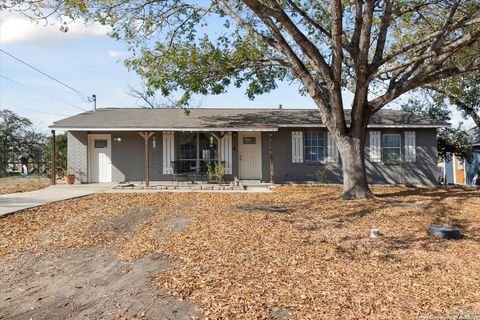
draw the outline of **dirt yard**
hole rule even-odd
[[[451,312],[480,313],[480,192],[457,189],[441,190],[390,187],[373,189],[381,200],[341,202],[337,200],[340,190],[335,187],[277,187],[273,193],[191,193],[103,194],[52,204],[0,219],[0,319],[53,319],[70,317],[74,319],[186,319],[207,317],[213,319],[412,319],[419,317],[447,316]],[[450,241],[433,239],[424,232],[427,226],[440,223],[459,226],[464,235],[463,239]],[[371,239],[368,232],[373,225],[382,231],[381,238]]]
[[[47,187],[50,183],[50,180],[42,176],[29,176],[27,177],[14,177],[0,178],[0,195],[21,192],[26,192],[35,190]]]

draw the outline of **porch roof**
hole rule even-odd
[[[190,109],[190,115],[184,115],[182,110],[173,108],[155,109],[131,108],[102,108],[95,111],[89,111],[54,122],[49,128],[53,129],[87,131],[276,131],[282,127],[324,127],[318,109],[262,109],[206,108]],[[433,128],[450,126],[449,124],[418,116],[400,110],[382,109],[371,118],[368,126],[372,128]],[[350,111],[346,110],[348,120]]]

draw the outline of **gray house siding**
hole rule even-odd
[[[87,148],[88,142],[88,136],[87,132],[81,131],[72,131],[67,133],[67,170],[75,174],[76,178],[79,182],[87,182],[88,178],[88,153]]]
[[[117,182],[129,182],[144,181],[144,139],[136,132],[112,132],[112,181]],[[150,180],[171,180],[171,176],[162,174],[163,164],[162,152],[163,148],[162,141],[162,132],[156,132],[149,141],[149,164]],[[153,145],[153,137],[155,138],[155,149]],[[115,138],[120,138],[122,141],[116,141]]]
[[[273,152],[274,178],[276,183],[291,182],[314,181],[318,180],[316,173],[319,170],[324,170],[327,175],[326,182],[335,183],[342,182],[340,164],[338,163],[310,163],[306,162],[300,163],[292,163],[292,131],[300,131],[303,129],[293,128],[282,128],[277,132],[272,132]],[[265,131],[262,135],[262,159],[264,159],[262,167],[263,177],[263,181],[270,181],[269,156],[269,133]],[[326,130],[323,128],[320,130]]]
[[[117,182],[140,181],[144,181],[144,139],[136,132],[95,132],[95,134],[111,134],[111,143],[112,181]],[[88,132],[82,131],[69,131],[67,138],[68,168],[75,173],[80,182],[88,182]],[[171,180],[171,176],[162,174],[162,132],[155,133],[156,148],[153,148],[152,137],[149,143],[149,148],[150,180],[163,180],[167,179]],[[115,138],[121,138],[120,142]]]
[[[229,178],[233,179],[233,177],[237,177],[239,176],[239,172],[238,153],[238,133],[233,131],[232,136],[232,174]]]
[[[472,184],[473,182],[474,177],[480,172],[480,146],[476,146],[474,147],[473,160],[470,162],[466,162],[466,176],[467,184]]]
[[[367,133],[366,146],[366,164],[369,183],[376,184],[406,184],[431,185],[436,184],[437,151],[436,142],[436,129],[416,129],[416,161],[409,163],[403,161],[396,163],[370,162],[368,158],[369,144],[369,137]],[[273,149],[274,177],[276,183],[310,181],[319,180],[317,172],[322,170],[326,175],[325,182],[336,183],[342,183],[342,170],[341,159],[337,162],[307,163],[292,163],[292,146],[291,135],[292,131],[302,131],[302,129],[294,128],[282,128],[273,133]],[[262,133],[262,179],[270,182],[269,161],[269,133]],[[381,133],[396,133],[401,135],[401,145],[402,159],[404,154],[404,132],[411,129],[383,129]],[[318,130],[326,130],[322,128]]]
[[[369,136],[367,133],[366,146],[366,160],[367,174],[369,179],[369,183],[384,184],[401,184],[424,185],[433,185],[437,184],[437,150],[436,129],[416,129],[416,162],[407,162],[403,161],[390,163],[380,162],[370,162],[368,157],[369,151]],[[381,134],[401,134],[401,146],[402,160],[404,157],[405,147],[405,140],[404,131],[412,131],[412,129],[384,129]]]
[[[369,145],[369,137],[367,133],[366,146],[366,163],[369,182],[375,184],[422,184],[431,185],[436,183],[437,150],[436,145],[436,129],[416,129],[416,162],[408,163],[402,161],[398,163],[370,162],[368,158]],[[297,128],[280,128],[277,133],[272,131],[274,175],[275,183],[311,181],[319,181],[317,172],[322,170],[326,175],[325,182],[336,183],[342,183],[341,161],[334,163],[329,162],[317,163],[292,163],[292,131],[304,130]],[[112,182],[135,182],[144,180],[144,140],[135,132],[104,132],[111,134],[112,148]],[[87,182],[88,162],[88,132],[70,131],[68,135],[68,167],[76,172],[80,181]],[[150,154],[150,181],[172,180],[172,176],[163,174],[162,151],[162,133],[158,131],[155,135],[156,147],[153,148],[152,138],[149,142]],[[270,164],[269,151],[270,145],[269,132],[262,132],[261,138],[262,144],[262,181],[270,182]],[[233,132],[232,143],[232,175],[225,177],[229,180],[238,175],[238,133]],[[401,153],[404,154],[404,132],[411,129],[383,129],[381,133],[401,133],[402,141]]]
[[[136,132],[112,132],[112,180],[116,182],[144,181],[144,139]],[[161,177],[162,167],[162,136],[160,132],[155,134],[156,147],[153,149],[153,136],[149,142],[149,161],[150,179],[157,180]],[[120,138],[120,141],[116,141],[116,138]]]

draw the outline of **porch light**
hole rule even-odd
[[[155,136],[153,136],[152,142],[152,146],[155,150],[156,148],[156,140]]]
[[[122,140],[122,138],[120,137],[115,137],[113,140],[117,142],[121,142]]]

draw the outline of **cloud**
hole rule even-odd
[[[11,15],[7,16],[5,12],[0,14],[0,45],[5,45],[23,43],[34,43],[38,44],[45,43],[60,42],[82,37],[99,37],[106,36],[109,31],[109,28],[98,23],[94,23],[86,25],[84,21],[79,19],[67,24],[68,32],[59,31],[62,24],[59,20],[49,20],[48,23],[31,21],[29,18],[16,15]]]
[[[124,51],[120,51],[110,50],[108,51],[108,55],[111,59],[115,59],[115,60],[120,58],[124,56],[127,53]]]

